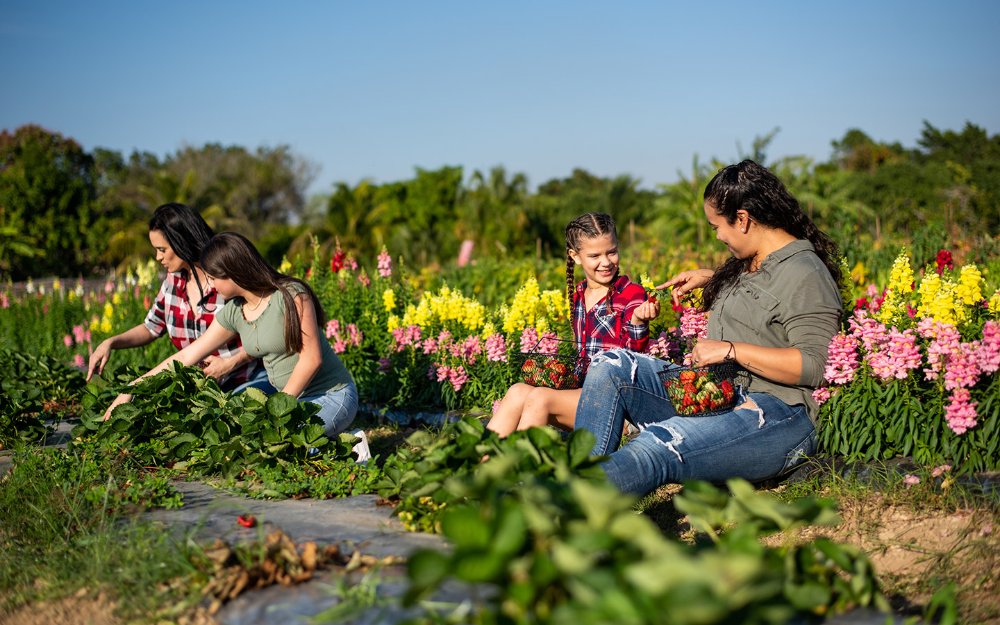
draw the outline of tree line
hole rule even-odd
[[[707,181],[724,162],[693,159],[690,172],[676,172],[678,181],[645,190],[634,176],[598,177],[580,168],[530,189],[527,177],[500,166],[466,175],[462,167],[416,168],[412,179],[390,182],[335,183],[329,193],[308,199],[305,190],[313,177],[313,167],[285,146],[251,149],[212,143],[199,147],[185,147],[162,158],[139,150],[127,156],[101,147],[89,152],[72,139],[32,124],[0,132],[0,276],[4,281],[55,275],[66,277],[98,275],[149,256],[146,222],[159,204],[178,200],[198,209],[215,230],[236,230],[252,238],[274,264],[287,253],[306,252],[312,235],[331,248],[338,240],[361,258],[372,259],[383,246],[418,266],[453,261],[463,241],[471,240],[478,256],[562,256],[564,224],[583,211],[612,213],[626,242],[641,240],[677,247],[700,248],[712,238],[701,213],[701,195]],[[941,130],[926,122],[916,148],[876,141],[857,128],[831,143],[831,158],[821,163],[798,155],[769,160],[766,151],[777,129],[754,140],[750,151],[736,158],[752,158],[774,169],[816,221],[848,249],[937,229],[948,242],[986,237],[987,248],[1000,228],[1000,138],[969,122],[960,130]]]

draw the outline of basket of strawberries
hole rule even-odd
[[[749,373],[731,360],[720,363],[696,368],[680,368],[674,367],[663,370],[659,374],[665,390],[677,413],[684,416],[710,416],[729,411],[736,403],[738,398],[737,387],[749,383]]]
[[[559,390],[581,388],[589,360],[575,353],[575,346],[572,342],[555,339],[547,339],[556,349],[543,351],[524,351],[511,355],[510,362],[514,379],[532,386],[553,388]]]

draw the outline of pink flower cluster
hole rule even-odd
[[[661,359],[673,361],[681,356],[683,350],[679,340],[677,328],[672,327],[667,331],[662,332],[656,337],[650,339],[648,351],[650,355]]]
[[[336,353],[343,353],[349,347],[353,346],[360,347],[363,339],[363,334],[354,323],[346,324],[343,329],[347,336],[341,335],[341,322],[336,319],[332,319],[327,322],[325,332],[327,339],[333,339],[332,346]]]
[[[470,377],[462,365],[451,366],[447,365],[432,365],[431,370],[436,377],[437,382],[448,381],[457,394]]]
[[[405,327],[392,329],[392,333],[394,342],[394,351],[401,352],[408,346],[420,344],[421,338],[421,328],[417,325],[410,325]]]
[[[10,304],[8,293],[4,292],[0,294],[0,308],[5,309],[9,308]]]
[[[533,352],[543,354],[554,354],[558,352],[559,340],[555,332],[548,331],[539,335],[535,328],[530,326],[523,329],[520,338],[520,352]]]
[[[392,273],[392,262],[391,257],[384,246],[377,258],[377,270],[380,276],[384,278],[390,277]]]
[[[706,313],[694,307],[684,307],[681,312],[680,317],[680,336],[686,338],[706,338],[708,318]]]
[[[901,331],[894,327],[889,328],[869,317],[866,310],[857,308],[849,322],[850,332],[835,335],[828,348],[828,359],[824,376],[832,384],[846,384],[852,381],[861,364],[862,357],[875,376],[882,380],[906,379],[911,371],[923,367],[924,379],[932,381],[942,378],[944,390],[951,392],[944,415],[950,428],[957,434],[962,434],[977,424],[976,402],[972,401],[969,389],[976,385],[982,374],[991,374],[1000,369],[1000,324],[991,320],[984,323],[982,340],[963,342],[956,326],[926,318],[920,320],[914,329]],[[812,396],[820,403],[829,399],[831,391],[819,388]],[[917,341],[922,338],[926,344],[926,367]]]
[[[64,335],[63,342],[67,349],[71,349],[75,345],[87,344],[89,346],[91,342],[91,331],[81,324],[73,326],[71,333]],[[76,368],[83,368],[85,365],[85,359],[79,352],[73,355],[73,363]]]
[[[487,360],[493,362],[507,362],[506,340],[503,334],[495,333],[488,336],[485,342],[486,346]]]

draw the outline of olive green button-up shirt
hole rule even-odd
[[[837,285],[808,240],[796,240],[767,256],[757,271],[744,273],[731,285],[721,291],[710,311],[707,330],[709,338],[749,343],[768,347],[795,348],[802,353],[802,371],[798,385],[782,384],[753,374],[749,391],[771,394],[790,405],[803,404],[814,422],[819,409],[812,397],[812,391],[822,384],[829,343],[840,328],[842,305]]]

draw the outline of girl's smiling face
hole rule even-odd
[[[569,253],[574,262],[583,269],[589,287],[609,287],[618,273],[619,267],[619,253],[617,240],[609,233],[595,237],[583,238],[576,250],[570,249]]]

